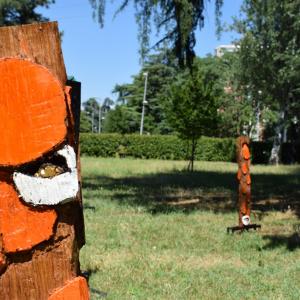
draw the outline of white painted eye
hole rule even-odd
[[[243,225],[244,225],[246,226],[250,224],[250,216],[246,215],[242,217],[242,221]]]
[[[79,189],[77,168],[76,167],[76,155],[73,148],[67,144],[63,149],[57,151],[58,154],[65,157],[67,165],[70,171],[58,175],[51,178],[46,178],[36,177],[17,172],[14,172],[13,177],[14,182],[20,195],[24,201],[34,206],[41,205],[55,205],[71,201],[75,198]],[[43,169],[42,172],[46,173]]]

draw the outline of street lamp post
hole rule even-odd
[[[92,134],[94,131],[94,111],[92,111]]]
[[[257,141],[260,141],[261,140],[260,136],[261,138],[261,125],[260,123],[261,119],[260,121],[261,114],[260,103],[262,92],[261,90],[258,90],[258,98],[257,102],[256,117],[256,127]]]
[[[143,74],[145,77],[144,94],[143,96],[142,109],[141,121],[140,128],[140,135],[144,134],[143,133],[144,120],[145,108],[145,104],[147,104],[146,98],[147,86],[148,78],[148,74],[149,73],[145,72]]]
[[[100,104],[100,103],[99,101],[98,114],[98,134],[102,133],[101,132],[101,123],[102,113],[102,109],[100,108],[102,108]]]

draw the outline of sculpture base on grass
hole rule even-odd
[[[255,230],[259,228],[260,230],[261,226],[260,224],[249,224],[251,225],[235,226],[231,227],[227,227],[227,233],[233,233],[237,231],[242,232],[246,230],[247,231],[251,230],[249,229],[253,229]]]

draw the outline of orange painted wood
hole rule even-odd
[[[3,249],[5,253],[9,253],[31,249],[31,248],[40,243],[49,239],[53,233],[53,229],[57,216],[55,210],[36,210],[24,205],[20,200],[12,185],[5,182],[0,182],[0,232],[2,233],[3,245]]]
[[[50,300],[88,300],[89,298],[89,292],[87,283],[85,278],[81,277],[77,277],[71,281],[69,281],[61,288],[53,292],[49,298],[47,299]]]
[[[80,211],[78,210],[77,203],[70,203],[58,208],[58,216],[53,237],[49,240],[37,246],[33,250],[18,252],[9,255],[9,263],[5,271],[0,277],[0,299],[41,300],[47,300],[52,291],[63,286],[68,281],[80,275],[80,268],[78,259],[79,255],[79,249],[77,246],[77,236],[76,232],[71,224],[75,224],[80,217]]]
[[[64,92],[58,80],[44,67],[28,61],[20,59],[0,59],[0,121],[0,131],[1,135],[0,144],[0,165],[9,165],[13,166],[18,165],[34,160],[64,140],[67,131],[65,121],[67,116]]]
[[[5,269],[0,275],[0,299],[22,299],[47,300],[52,291],[62,288],[68,281],[72,280],[81,274],[79,260],[79,251],[84,243],[83,216],[81,198],[81,193],[78,193],[77,201],[55,207],[52,212],[56,212],[57,216],[53,230],[53,234],[50,239],[40,243],[28,250],[6,253],[0,251],[7,257]],[[74,131],[72,127],[79,128],[80,103],[80,88],[75,100],[73,91],[71,91],[71,103],[72,111],[75,121],[74,125],[71,120],[72,116],[67,108],[64,91],[67,77],[60,45],[60,39],[56,21],[49,23],[4,27],[0,27],[0,59],[10,58],[24,60],[40,66],[53,75],[60,86],[60,92],[64,100],[63,106],[59,105],[58,110],[62,109],[66,111],[66,116],[64,122],[66,128],[63,143],[69,143],[78,152],[78,129],[74,139]],[[44,213],[49,211],[42,208],[30,208],[23,203],[21,199],[15,199],[22,206],[22,210],[26,208],[32,213],[23,216],[25,227],[27,233],[38,229],[44,234],[48,229],[42,227],[44,221],[47,217]],[[10,185],[13,171],[20,171],[18,163],[7,168],[0,162],[0,180]],[[24,157],[24,169],[31,171],[34,164],[36,168],[39,162],[47,162],[48,155],[43,155],[42,160],[29,159]],[[14,94],[19,86],[20,78],[14,76],[9,82],[12,92],[10,96],[11,102],[15,101]],[[56,126],[46,128],[47,124],[43,123],[37,125],[39,131],[42,124],[46,133],[53,137]],[[58,150],[63,146],[60,139],[53,144],[46,146],[51,149],[50,156],[52,153],[52,148]],[[28,126],[29,119],[17,122],[18,130],[22,130],[23,125]],[[1,128],[1,140],[7,139],[7,126]],[[14,220],[10,212],[4,215],[14,227]],[[40,212],[39,223],[34,222],[36,214]],[[1,220],[2,216],[0,213],[0,249],[1,247]],[[14,152],[18,143],[11,143]],[[28,94],[34,95],[35,90],[31,90]],[[33,108],[28,101],[29,110]],[[23,224],[19,223],[21,230],[23,230]],[[27,239],[26,233],[22,236]],[[0,196],[0,209],[2,200]],[[36,155],[41,155],[44,150]],[[2,92],[0,89],[0,101]],[[36,139],[30,140],[35,143]]]
[[[245,160],[249,160],[250,158],[250,152],[249,148],[247,144],[244,144],[242,147],[242,155]]]
[[[251,178],[250,174],[247,174],[246,178],[246,182],[249,186],[251,183]]]
[[[249,172],[249,170],[247,162],[243,162],[241,166],[242,173],[245,175]]]
[[[248,190],[248,186],[246,182],[242,182],[240,183],[241,189],[242,194],[246,194]]]
[[[62,85],[65,85],[67,79],[65,67],[61,48],[59,31],[57,22],[48,22],[46,23],[33,24],[18,26],[0,27],[0,57],[13,57],[24,58],[43,65],[48,69],[58,78]]]
[[[249,138],[245,136],[242,136],[237,139],[237,155],[238,169],[238,173],[237,177],[239,182],[238,208],[239,212],[239,226],[242,227],[244,226],[242,222],[242,217],[246,215],[250,217],[251,209],[251,188],[250,165],[250,158],[251,156],[249,148],[249,142],[250,144]]]

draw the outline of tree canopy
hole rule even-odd
[[[132,2],[136,12],[136,19],[139,29],[139,40],[141,45],[140,50],[142,59],[144,59],[150,48],[149,42],[149,38],[151,30],[151,26],[154,22],[157,32],[163,32],[162,38],[157,42],[155,46],[159,46],[164,42],[168,44],[173,50],[178,59],[178,63],[181,68],[187,66],[191,67],[195,56],[194,49],[196,42],[196,38],[195,33],[198,27],[200,30],[204,25],[204,10],[208,1],[202,0],[162,0],[158,1],[148,0],[123,0],[116,12],[117,14],[122,11]],[[100,25],[104,26],[104,20],[106,0],[89,0],[94,10],[94,14],[97,18]],[[221,14],[221,7],[224,0],[215,0],[216,15],[217,25],[219,25],[219,18]]]
[[[205,134],[207,136],[215,134],[217,129],[218,117],[216,96],[214,95],[213,82],[210,80],[208,72],[204,72],[202,68],[196,68],[194,67],[193,73],[187,72],[179,75],[175,81],[170,85],[166,95],[166,111],[168,119],[173,128],[177,131],[180,137],[191,142],[190,159],[190,170],[193,170],[193,165],[197,142],[200,136]]]
[[[47,21],[48,19],[44,17],[40,14],[35,11],[36,8],[40,6],[43,7],[47,7],[55,2],[55,0],[2,0],[0,3],[0,26],[14,25],[21,24],[30,24],[28,23]]]
[[[170,58],[163,50],[157,54],[149,56],[138,74],[133,76],[133,83],[118,85],[115,86],[114,92],[118,94],[117,104],[123,107],[118,109],[119,115],[121,117],[120,111],[123,111],[123,116],[127,115],[125,119],[129,120],[131,114],[131,121],[127,128],[131,132],[136,132],[139,130],[141,113],[142,109],[142,102],[144,90],[145,77],[144,74],[148,73],[148,80],[146,100],[147,100],[144,127],[145,131],[149,133],[164,134],[169,133],[171,130],[166,121],[164,109],[164,94],[167,87],[172,81],[176,73],[175,68]],[[125,111],[124,106],[130,108]],[[112,110],[109,114],[115,114]]]
[[[244,93],[253,99],[258,111],[263,111],[268,112],[273,117],[269,119],[269,123],[275,129],[273,134],[275,143],[280,144],[286,141],[286,136],[287,130],[292,120],[299,120],[299,105],[298,100],[300,89],[300,24],[299,20],[300,2],[291,0],[284,0],[280,1],[274,0],[265,1],[261,0],[245,0],[242,9],[244,18],[236,21],[235,28],[243,35],[240,44],[239,58],[240,60],[240,72],[239,76],[240,86]],[[276,155],[278,158],[278,150]]]

